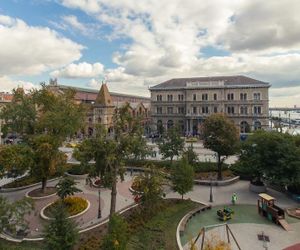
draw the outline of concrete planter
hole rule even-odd
[[[24,190],[29,188],[38,186],[42,184],[42,182],[37,182],[39,183],[35,183],[30,185],[24,186],[13,188],[0,188],[0,193],[15,192],[15,191]],[[46,182],[48,183],[61,179],[61,177],[56,177],[58,178],[51,179]]]
[[[198,185],[205,185],[209,186],[212,183],[213,186],[226,186],[234,183],[238,181],[239,181],[240,177],[238,176],[234,176],[236,177],[233,177],[229,179],[220,181],[218,180],[194,180],[194,183]]]
[[[56,196],[57,192],[54,193],[46,196],[37,197],[33,197],[28,194],[33,190],[29,190],[31,191],[26,192],[25,197],[30,198],[34,200],[39,200],[46,199],[51,197]]]
[[[265,185],[261,186],[255,185],[250,182],[249,186],[249,190],[255,193],[264,193],[268,190],[267,189]]]
[[[67,172],[65,172],[65,176],[66,175],[76,180],[85,180],[88,176],[88,174],[77,175],[71,174]]]
[[[51,218],[47,216],[46,216],[44,212],[47,207],[51,206],[54,202],[51,203],[42,208],[42,210],[40,212],[41,219],[42,218],[46,220],[53,220],[53,218]],[[87,212],[90,207],[91,204],[90,204],[89,200],[85,199],[87,202],[88,203],[86,209],[79,213],[72,216],[67,217],[70,219],[71,218],[75,218],[80,216]]]

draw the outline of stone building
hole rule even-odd
[[[241,133],[245,133],[262,128],[268,128],[269,102],[268,90],[271,85],[268,83],[243,76],[220,76],[216,77],[179,78],[169,80],[150,88],[151,96],[151,109],[152,125],[158,129],[162,127],[167,129],[175,125],[179,126],[182,132],[186,134],[198,134],[202,123],[211,113],[225,113],[235,124],[239,128]]]
[[[112,119],[116,109],[124,105],[129,104],[130,112],[133,116],[137,116],[141,117],[142,124],[147,131],[150,121],[150,98],[139,96],[123,94],[113,92],[109,92],[107,84],[102,84],[100,90],[87,89],[83,88],[73,87],[62,85],[57,84],[57,81],[51,79],[48,88],[55,92],[65,91],[67,89],[73,89],[76,91],[75,96],[75,101],[78,103],[85,103],[88,110],[87,115],[85,119],[85,128],[80,133],[86,135],[93,135],[95,128],[98,124],[101,124],[109,130],[111,130],[112,124]]]

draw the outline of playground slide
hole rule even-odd
[[[283,228],[287,231],[292,231],[292,229],[290,225],[289,225],[285,219],[279,219],[278,221]]]

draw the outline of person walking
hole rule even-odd
[[[231,198],[232,204],[235,205],[237,201],[237,197],[236,193],[233,193],[232,197]]]

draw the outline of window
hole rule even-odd
[[[248,108],[244,106],[240,107],[240,114],[248,114]]]
[[[260,100],[261,98],[260,93],[254,93],[254,100]]]
[[[227,96],[227,100],[234,100],[234,94],[232,93],[228,93]]]
[[[178,100],[181,101],[183,101],[183,95],[181,94],[178,95]]]
[[[240,100],[247,100],[247,93],[240,93]]]
[[[203,106],[202,109],[202,113],[204,114],[208,114],[208,106]]]
[[[193,114],[197,114],[197,107],[193,107]]]
[[[178,113],[180,114],[184,114],[184,107],[178,107]]]
[[[214,107],[214,113],[217,113],[218,112],[218,108],[216,107]]]
[[[202,94],[202,100],[208,100],[208,94]]]
[[[167,100],[170,102],[174,101],[173,100],[173,95],[167,95]]]
[[[196,99],[196,94],[193,94],[193,100],[196,101],[197,97]]]
[[[217,100],[217,95],[218,94],[214,93],[213,98],[215,100]]]
[[[234,107],[232,106],[228,106],[227,109],[227,113],[230,114],[234,114]]]
[[[157,101],[162,101],[162,95],[157,95]]]
[[[254,106],[254,114],[261,114],[261,107],[259,106]]]
[[[162,114],[162,107],[157,107],[157,114]]]
[[[168,107],[167,110],[168,115],[169,114],[173,114],[173,107]]]

